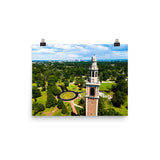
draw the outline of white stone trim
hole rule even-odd
[[[88,98],[86,98],[86,116],[88,116],[87,113],[87,108]]]
[[[96,101],[96,117],[98,113],[98,98]]]

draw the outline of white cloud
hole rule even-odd
[[[55,48],[68,49],[66,50],[70,49],[73,49],[72,45],[68,44],[55,44],[54,46]]]
[[[119,56],[128,56],[128,51],[112,51],[113,54]]]
[[[32,53],[55,53],[56,51],[56,49],[46,49],[48,48],[44,49],[46,48],[42,48],[38,50],[33,50]]]
[[[101,50],[109,50],[109,48],[102,45],[90,44],[89,45],[90,47]]]
[[[79,56],[80,55],[72,54],[68,54],[67,56],[71,58],[78,58]]]

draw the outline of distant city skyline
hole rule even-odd
[[[122,44],[118,47],[114,47],[114,45],[112,44],[55,44],[49,45],[49,44],[44,47],[39,46],[41,45],[35,44],[36,45],[32,45],[32,60],[60,60],[65,61],[65,60],[69,61],[82,60],[90,60],[94,53],[96,56],[98,61],[99,60],[105,60],[128,59],[128,45],[126,44]]]

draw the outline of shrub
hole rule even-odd
[[[59,99],[57,105],[58,108],[61,109],[62,109],[62,108],[64,105],[64,103],[62,99]]]
[[[32,98],[34,98],[36,103],[37,100],[35,99],[41,96],[41,94],[40,90],[35,87],[33,87],[32,92]]]
[[[44,110],[45,108],[43,104],[39,103],[33,103],[32,106],[33,111],[34,109],[34,114],[38,113],[39,112]]]
[[[57,105],[57,101],[55,97],[51,94],[48,94],[47,97],[46,107],[48,108],[53,107]]]
[[[62,108],[62,113],[65,114],[67,113],[67,109],[65,105],[63,105]]]
[[[119,107],[122,105],[120,104],[124,104],[126,98],[126,94],[123,92],[117,91],[113,96],[112,102],[114,106]]]

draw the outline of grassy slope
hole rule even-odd
[[[108,90],[109,89],[110,90],[113,84],[116,84],[114,83],[101,83],[99,89],[100,90]]]
[[[73,102],[78,105],[80,101],[79,97],[78,99],[77,99]]]
[[[67,86],[68,90],[79,92],[85,92],[85,88],[82,88],[82,90],[78,89],[80,88],[74,84],[69,84],[68,88]]]
[[[78,91],[78,89],[76,85],[72,84],[71,83],[68,87],[67,86],[68,90],[74,91]]]

